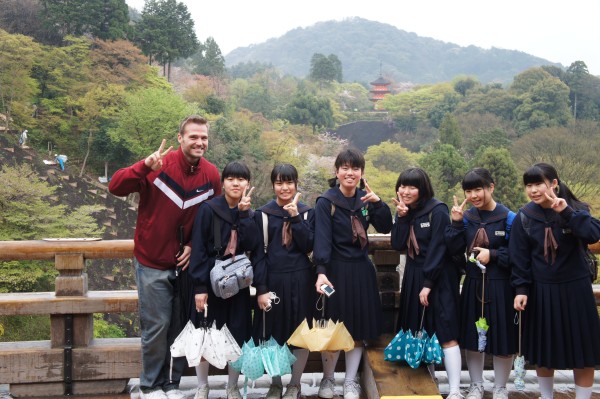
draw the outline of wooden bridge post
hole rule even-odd
[[[93,314],[74,314],[72,315],[51,315],[51,347],[56,348],[65,346],[68,342],[74,347],[87,347],[90,343],[93,337]],[[83,297],[87,295],[88,289],[88,283],[87,274],[83,272],[85,264],[83,253],[74,253],[72,254],[56,254],[55,259],[55,266],[59,273],[55,283],[55,294],[57,297],[62,296],[78,296]],[[66,327],[66,323],[72,316],[72,323],[71,328]],[[71,336],[67,341],[65,338],[66,331],[70,329]]]

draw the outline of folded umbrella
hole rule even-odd
[[[441,364],[444,356],[443,354],[443,350],[440,344],[436,334],[434,333],[425,343],[423,362],[427,364]]]
[[[520,391],[524,391],[525,385],[524,378],[526,374],[525,365],[525,360],[523,355],[522,357],[521,346],[521,310],[518,314],[519,338],[519,347],[517,355],[514,360],[514,385],[516,389]]]
[[[384,360],[391,361],[400,361],[404,359],[404,347],[402,339],[406,333],[401,329],[384,349]]]

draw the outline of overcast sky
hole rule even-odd
[[[600,0],[572,0],[568,1],[548,0],[411,0],[381,0],[377,1],[341,0],[178,0],[186,4],[195,22],[197,38],[203,42],[209,37],[213,37],[225,56],[235,48],[261,43],[271,38],[276,38],[297,27],[305,28],[320,22],[356,17],[389,24],[406,31],[463,46],[473,45],[488,49],[492,47],[522,51],[568,67],[572,62],[580,60],[585,62],[591,74],[600,75]],[[142,11],[145,0],[125,0],[129,5]]]

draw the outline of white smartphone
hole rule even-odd
[[[334,288],[326,284],[322,284],[320,288],[324,293],[326,295],[329,297],[330,296],[335,292]]]

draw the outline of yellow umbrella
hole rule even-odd
[[[349,351],[354,348],[354,340],[342,322],[335,322],[331,320],[318,320],[313,319],[313,328],[309,327],[306,319],[301,323],[297,328],[287,342],[289,345],[293,345],[297,347],[309,349],[311,351],[336,351],[340,350]]]

